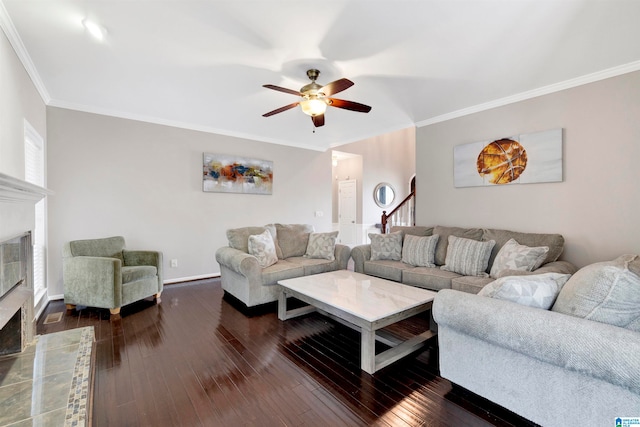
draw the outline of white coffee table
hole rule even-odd
[[[278,309],[279,320],[285,320],[315,311],[322,312],[361,332],[361,369],[371,374],[420,348],[426,340],[435,335],[430,329],[403,341],[394,335],[380,329],[420,313],[429,311],[436,293],[423,289],[346,270],[325,273],[278,281],[282,288],[279,298]],[[287,300],[291,296],[310,305],[287,311]],[[376,339],[392,347],[380,354],[375,355],[375,343]]]

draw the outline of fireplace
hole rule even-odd
[[[33,316],[33,290],[31,277],[32,265],[31,233],[27,232],[19,236],[0,243],[0,303],[0,355],[10,354],[23,351],[33,339],[35,331],[35,320]]]
[[[45,189],[1,173],[0,174],[0,355],[23,351],[26,346],[34,340],[35,332],[35,324],[32,270],[32,249],[31,232],[34,228],[35,220],[35,203],[51,192]]]

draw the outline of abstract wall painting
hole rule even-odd
[[[496,186],[511,184],[518,184],[552,182],[561,182],[563,178],[562,137],[564,130],[560,128],[546,131],[518,135],[491,141],[483,141],[454,147],[454,187]]]
[[[248,158],[231,155],[219,154],[203,153],[203,192],[210,192],[238,193],[253,194],[264,194],[268,195],[272,194],[273,172],[273,161]]]

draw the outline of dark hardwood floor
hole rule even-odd
[[[90,308],[65,314],[61,322],[44,325],[43,320],[49,313],[66,311],[62,301],[51,301],[38,324],[38,333],[43,334],[84,326],[94,326],[96,338],[96,364],[93,426],[353,426],[534,426],[530,422],[461,388],[438,376],[438,358],[437,339],[432,339],[424,349],[370,376],[359,369],[359,334],[316,313],[283,322],[278,320],[275,310],[248,318],[224,297],[218,278],[185,284],[165,286],[160,305],[145,301],[123,307],[120,320],[110,320],[108,310]],[[394,332],[410,331],[426,320],[415,318],[403,322]]]

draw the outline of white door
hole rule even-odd
[[[339,241],[344,244],[349,245],[355,245],[356,243],[357,232],[356,215],[356,201],[357,193],[356,180],[339,181]]]

